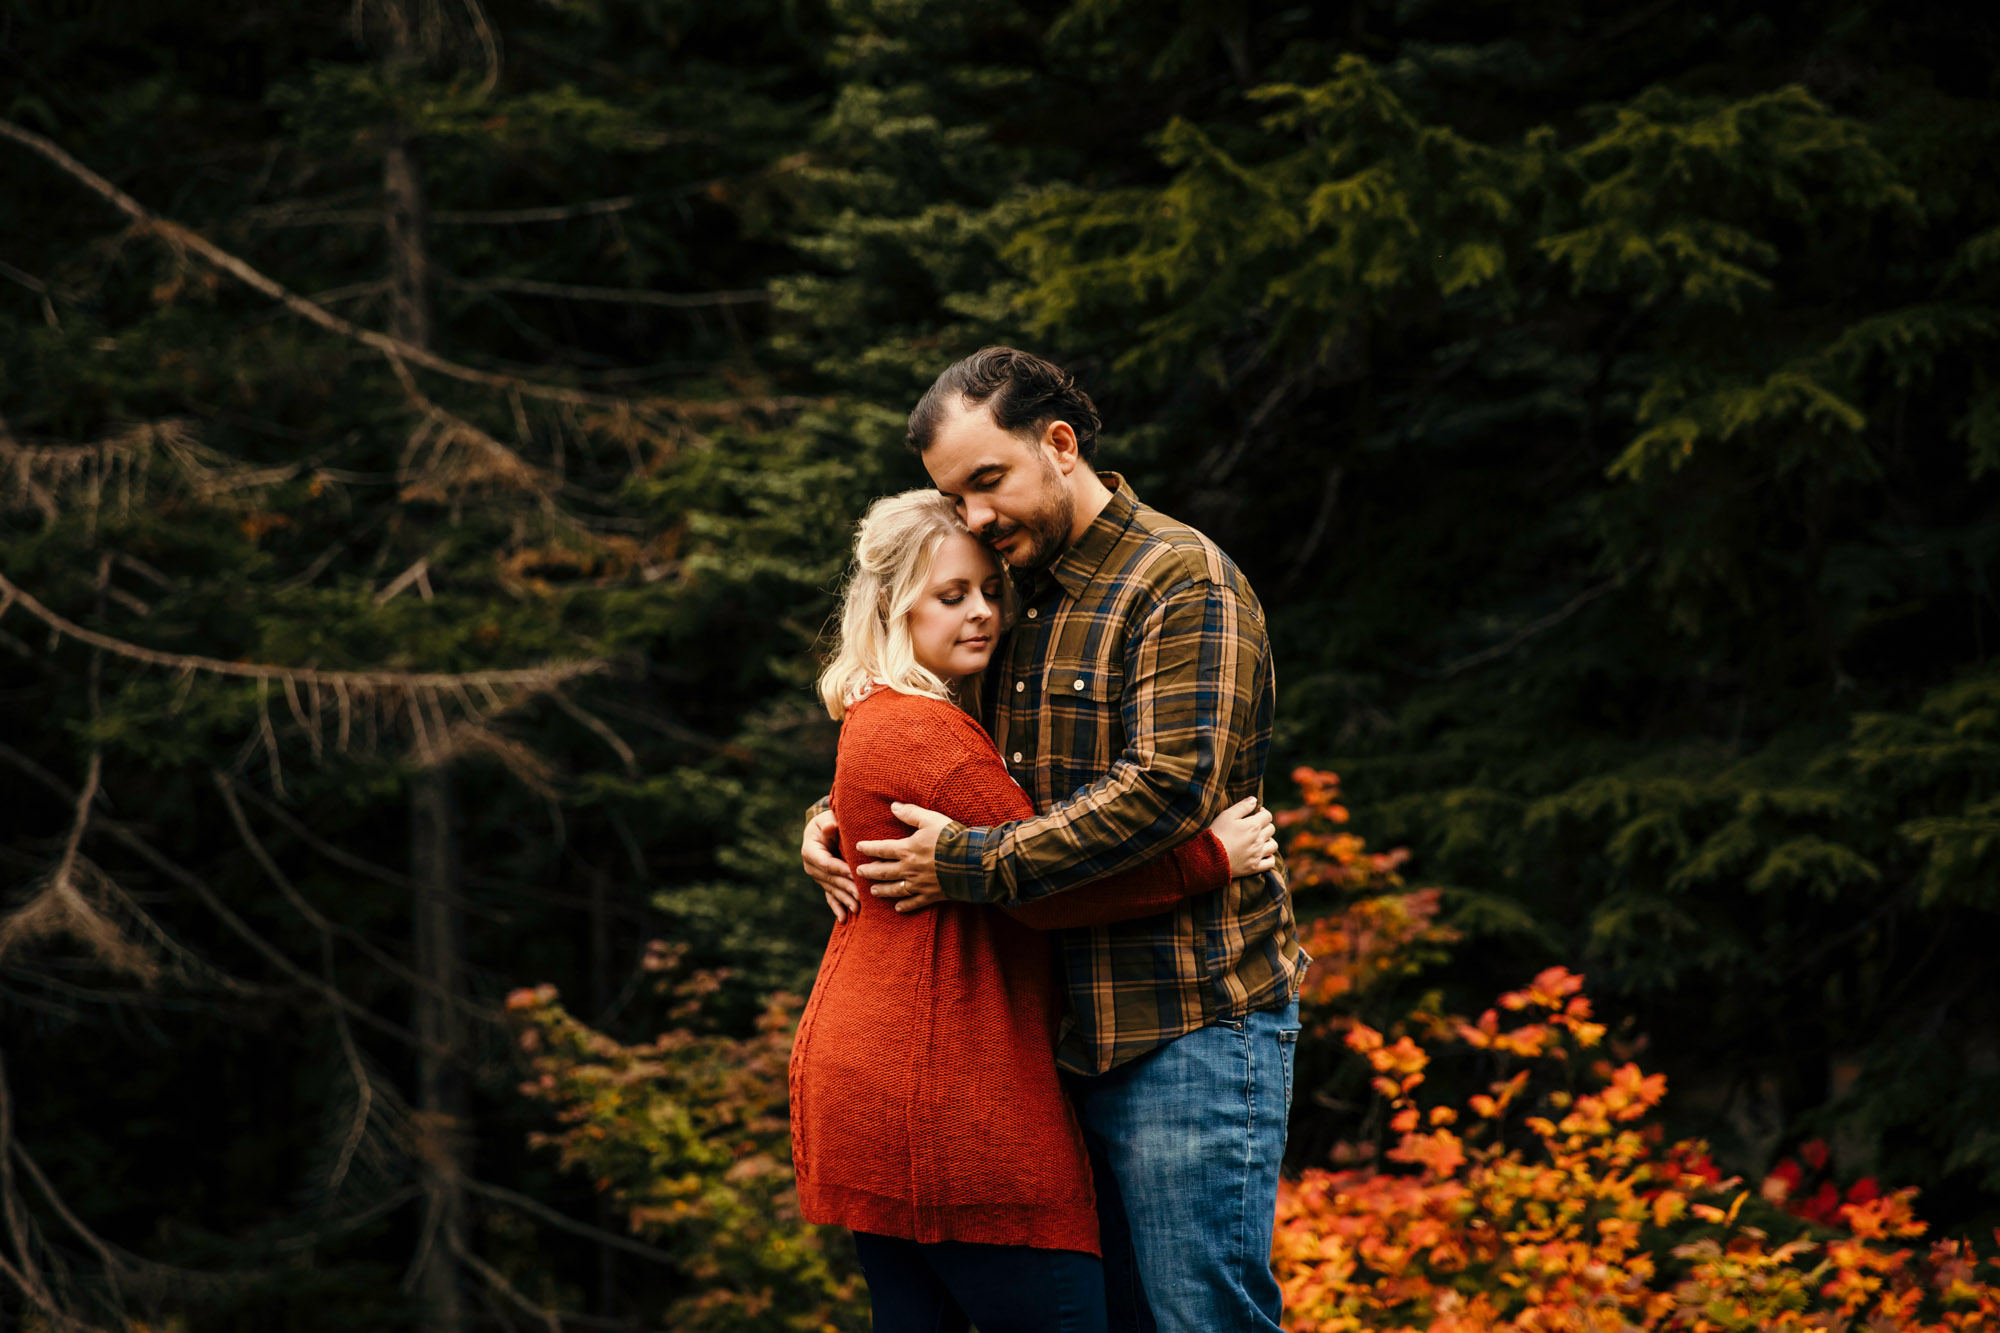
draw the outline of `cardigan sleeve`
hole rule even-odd
[[[1222,887],[1229,879],[1227,854],[1213,831],[1206,830],[1170,850],[1124,872],[1006,911],[1017,920],[1039,930],[1106,924],[1153,915],[1170,909],[1188,897]],[[928,806],[963,823],[993,823],[1028,817],[1034,812],[1031,801],[992,752],[969,752],[938,781]]]

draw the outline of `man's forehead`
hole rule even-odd
[[[983,470],[1017,464],[1029,447],[1026,441],[998,426],[981,405],[952,411],[939,425],[930,448],[924,452],[923,461],[935,484],[942,490],[952,490]]]

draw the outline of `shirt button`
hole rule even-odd
[[[1077,691],[1082,691],[1085,687],[1085,679],[1079,678],[1073,682],[1073,688]]]
[[[1026,687],[1025,681],[1017,681],[1015,687],[1016,693],[1024,692]]]
[[[1013,762],[1018,763],[1022,762],[1023,758],[1022,752],[1017,751],[1013,753],[1012,758]]]
[[[1027,609],[1026,614],[1027,618],[1034,619],[1038,617],[1038,609],[1032,607]]]

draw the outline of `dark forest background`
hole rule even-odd
[[[1923,1186],[1926,1216],[1952,1231],[2000,1217],[2000,999],[1991,964],[2000,880],[2000,11],[1871,0],[1345,0],[1341,3],[682,0],[8,0],[0,26],[0,1140],[0,1325],[241,1329],[547,1327],[645,1327],[717,1277],[701,1258],[630,1241],[624,1213],[531,1136],[554,1127],[502,1005],[515,988],[550,983],[578,1022],[627,1043],[682,1024],[725,1061],[774,993],[808,986],[830,918],[797,869],[799,823],[830,775],[835,735],[808,691],[852,522],[870,496],[924,481],[900,444],[906,410],[943,364],[989,341],[1028,346],[1073,365],[1108,423],[1101,461],[1236,556],[1272,613],[1281,695],[1269,804],[1290,805],[1293,765],[1338,769],[1357,830],[1442,894],[1459,943],[1403,986],[1465,1010],[1550,962],[1586,972],[1600,1009],[1670,1077],[1669,1119],[1744,1172],[1818,1136],[1841,1174]],[[1354,1074],[1327,1044],[1304,1054],[1293,1153],[1305,1165],[1352,1129]]]

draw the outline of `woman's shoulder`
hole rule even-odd
[[[959,752],[965,744],[983,742],[984,734],[977,721],[949,701],[881,687],[849,706],[843,725],[843,740],[866,741],[872,745],[885,743],[918,744],[928,741]]]

